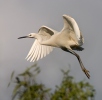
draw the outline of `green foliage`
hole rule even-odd
[[[56,86],[56,89],[54,93],[52,94],[51,99],[52,100],[89,100],[94,98],[95,92],[95,91],[92,85],[91,86],[88,82],[82,81],[78,82],[74,82],[73,77],[69,75],[69,70],[65,72],[66,71],[62,70],[63,75],[63,79],[62,82],[60,86]]]
[[[46,92],[48,95],[48,91],[51,89],[45,89],[45,86],[42,84],[40,84],[36,83],[35,79],[36,75],[40,72],[40,69],[39,68],[36,64],[26,69],[23,73],[19,74],[16,78],[16,84],[14,89],[13,92],[12,100],[16,99],[17,97],[18,99],[19,100],[46,100],[44,99],[48,97],[46,97]],[[11,80],[12,82],[12,78],[14,74],[14,71],[11,75]],[[9,84],[10,86],[11,81]]]
[[[19,100],[93,100],[95,95],[95,91],[92,85],[91,85],[87,82],[83,81],[77,82],[75,82],[73,77],[69,75],[69,70],[67,71],[61,70],[63,74],[63,77],[62,82],[60,86],[56,86],[55,92],[53,93],[49,93],[50,89],[48,89],[42,84],[38,84],[35,79],[36,75],[39,74],[40,70],[38,66],[36,64],[26,69],[23,73],[19,74],[16,78],[16,84],[14,89],[13,92],[12,100],[16,99]],[[11,80],[9,84],[9,86],[11,82],[14,74],[14,71],[11,75]]]

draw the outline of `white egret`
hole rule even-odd
[[[59,32],[56,31],[46,26],[43,26],[39,29],[38,34],[34,33],[31,33],[27,36],[20,37],[17,39],[26,38],[35,38],[35,41],[32,46],[26,58],[26,59],[31,61],[32,62],[39,60],[39,59],[44,57],[48,54],[53,50],[53,47],[61,48],[63,50],[69,52],[77,57],[78,60],[82,70],[86,75],[89,79],[90,77],[88,69],[87,71],[83,64],[79,55],[75,52],[72,50],[77,50],[81,51],[84,49],[80,46],[84,43],[84,39],[75,20],[71,17],[67,15],[63,15],[64,25],[63,29]]]

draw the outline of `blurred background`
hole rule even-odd
[[[34,41],[34,39],[24,39],[18,40],[17,38],[21,36],[24,36],[30,33],[35,32],[37,33],[38,29],[43,25],[45,25],[59,31],[62,29],[63,25],[63,20],[62,15],[65,14],[72,16],[77,22],[81,31],[83,34],[85,41],[84,45],[82,46],[85,48],[83,52],[76,51],[80,56],[82,59],[84,65],[90,72],[91,77],[89,81],[87,78],[81,70],[80,66],[75,56],[72,55],[57,48],[56,48],[48,55],[44,58],[38,61],[37,63],[41,70],[40,74],[37,77],[37,81],[45,84],[47,87],[52,88],[53,92],[55,88],[55,85],[59,85],[62,79],[62,74],[60,70],[62,69],[67,70],[68,68],[71,70],[70,73],[73,77],[74,76],[76,81],[79,81],[84,79],[92,84],[95,88],[97,93],[96,94],[96,100],[100,100],[101,99],[102,91],[102,77],[101,79],[102,73],[102,56],[101,51],[102,47],[101,42],[102,44],[102,38],[101,40],[102,35],[101,31],[102,27],[101,25],[102,23],[102,19],[101,21],[102,15],[101,13],[102,9],[102,5],[101,7],[102,1],[100,0],[96,0],[98,1],[93,0],[87,1],[77,0],[57,0],[59,1],[51,0],[52,1],[45,0],[39,1],[41,0],[31,0],[33,1],[24,0],[8,1],[0,0],[0,100],[11,100],[12,91],[13,87],[11,86],[7,89],[7,85],[10,79],[11,71],[15,70],[17,75],[28,67],[34,64],[35,63],[29,63],[31,62],[25,60],[25,58],[31,47]]]

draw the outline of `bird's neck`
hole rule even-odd
[[[39,34],[35,34],[34,37],[34,38],[38,40],[40,44],[41,44],[43,40],[41,36]]]
[[[40,36],[39,35],[35,33],[34,36],[35,39],[40,40]]]

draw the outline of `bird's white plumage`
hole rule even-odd
[[[36,38],[26,58],[28,60],[30,60],[30,62],[33,62],[38,60],[44,57],[48,54],[53,50],[53,47],[51,46],[43,45],[42,46]],[[77,42],[78,40],[79,45],[82,45],[83,43],[81,38],[81,34],[78,26],[75,20],[71,17],[67,15],[63,15],[64,25],[64,26],[60,33],[64,34],[63,33],[63,31],[70,30],[74,32],[76,36]],[[40,35],[40,39],[38,40],[44,41],[50,39],[51,36],[57,34],[55,33],[59,33],[58,32],[46,26],[43,26],[39,29],[38,34]],[[68,31],[67,34],[69,33]]]
[[[36,38],[26,58],[28,60],[30,60],[30,62],[33,62],[38,60],[44,57],[48,54],[53,50],[53,47],[44,45],[41,45],[37,39]],[[46,26],[43,26],[39,29],[38,34],[42,36],[42,38],[41,38],[43,41],[48,39],[52,36],[50,35],[54,35],[57,31],[54,30]]]
[[[30,62],[33,62],[38,60],[44,57],[48,54],[53,50],[53,47],[49,46],[45,46],[40,44],[37,39],[36,39],[28,54],[26,58],[28,60],[30,60]]]
[[[79,45],[82,45],[84,40],[81,33],[77,23],[76,22],[73,18],[67,15],[63,15],[64,25],[63,30],[62,28],[62,32],[67,29],[71,30],[75,33],[76,37],[77,40]]]
[[[79,55],[72,50],[82,50],[82,47],[80,47],[84,42],[83,36],[82,35],[79,29],[78,25],[75,20],[71,17],[67,15],[63,15],[64,25],[63,29],[59,32],[56,31],[46,26],[43,26],[39,29],[38,34],[32,33],[27,36],[20,37],[17,39],[29,37],[30,38],[35,38],[35,41],[32,46],[26,58],[28,60],[30,60],[30,62],[33,62],[38,60],[44,57],[48,54],[53,50],[53,47],[57,47],[60,48],[65,51],[69,52],[77,57],[78,60],[83,72],[85,73],[88,78],[90,78],[89,71],[85,69],[84,65],[83,64]]]

